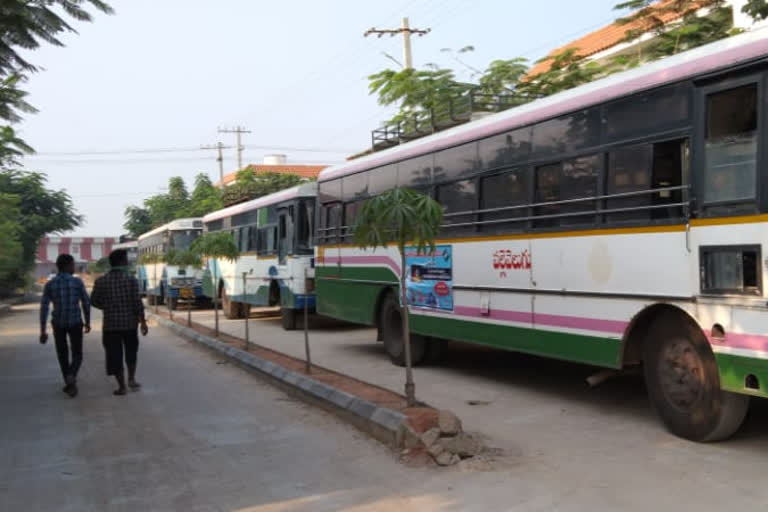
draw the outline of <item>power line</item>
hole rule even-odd
[[[110,155],[168,153],[198,152],[202,149],[199,147],[138,148],[119,149],[101,150],[81,150],[58,152],[37,152],[33,155],[29,155],[28,158],[34,158],[44,156],[67,156]],[[355,150],[347,148],[299,147],[280,145],[263,145],[244,144],[242,148],[269,151],[308,152],[315,153],[334,153],[347,154]]]
[[[136,159],[41,159],[35,159],[35,165],[48,164],[54,164],[58,165],[65,164],[132,164],[159,163],[186,162],[201,162],[203,161],[210,162],[210,157],[190,157],[188,158],[172,158],[162,159],[158,158]],[[287,165],[297,164],[320,165],[328,165],[342,162],[342,160],[327,160],[323,161],[315,160],[291,160]],[[348,154],[355,152],[351,151]]]

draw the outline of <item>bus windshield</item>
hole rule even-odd
[[[181,230],[177,231],[171,231],[170,247],[177,250],[186,250],[190,248],[193,241],[201,234],[201,230]]]

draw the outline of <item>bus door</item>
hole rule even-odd
[[[707,218],[756,215],[761,196],[760,185],[766,190],[765,177],[759,175],[761,154],[761,133],[766,125],[764,114],[765,97],[761,74],[754,74],[727,78],[721,81],[698,88],[697,104],[701,113],[697,128],[699,133],[695,168],[699,171],[696,196],[698,216]],[[762,280],[763,266],[768,240],[762,223],[745,223],[737,228],[724,231],[715,227],[699,227],[693,231],[690,250],[699,256],[699,288],[704,295],[720,294],[764,296]]]

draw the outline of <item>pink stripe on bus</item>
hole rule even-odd
[[[725,339],[720,339],[709,336],[708,337],[713,346],[718,346],[768,352],[768,336],[757,335],[753,334],[746,334],[726,333]]]

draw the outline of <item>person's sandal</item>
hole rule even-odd
[[[127,392],[125,388],[120,388],[114,391],[113,390],[113,395],[118,396],[122,396],[127,394]]]
[[[130,391],[137,391],[141,388],[141,384],[135,381],[128,383],[128,387],[132,390]]]

